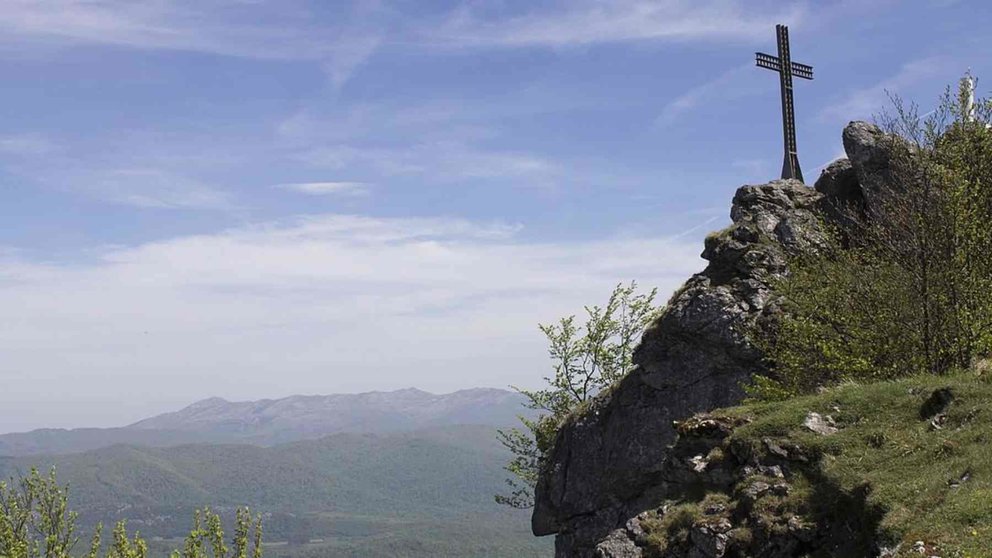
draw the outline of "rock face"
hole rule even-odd
[[[759,556],[770,558],[793,558],[803,556],[866,556],[865,549],[873,556],[879,552],[876,543],[862,535],[877,519],[861,495],[830,493],[831,487],[821,487],[820,497],[845,498],[846,507],[829,517],[816,518],[807,510],[798,512],[796,502],[787,503],[795,488],[796,480],[807,483],[819,466],[813,452],[788,440],[764,438],[760,446],[735,442],[732,436],[737,428],[748,423],[744,419],[705,413],[677,423],[678,439],[670,449],[658,495],[664,500],[629,520],[597,544],[593,557],[717,558]],[[700,502],[694,503],[703,489],[708,495]]]
[[[634,357],[637,367],[612,392],[597,398],[587,412],[562,428],[539,483],[532,525],[536,535],[559,533],[557,556],[637,556],[636,551],[621,552],[622,541],[604,541],[613,551],[595,550],[615,528],[655,503],[641,498],[660,483],[668,446],[676,439],[672,421],[700,412],[737,403],[743,396],[741,383],[762,369],[762,355],[747,336],[777,313],[769,283],[786,271],[787,254],[810,250],[823,241],[824,233],[814,209],[823,196],[798,182],[789,180],[741,188],[734,197],[731,227],[707,238],[703,255],[710,264],[674,295],[663,315],[646,332]]]
[[[898,152],[908,148],[907,144],[884,132],[875,125],[864,122],[852,122],[844,129],[842,137],[844,146],[862,196],[869,210],[879,203],[880,194],[898,184]]]
[[[777,180],[766,184],[740,187],[733,199],[730,227],[706,238],[703,256],[709,263],[706,269],[692,277],[674,294],[662,315],[648,328],[634,357],[635,369],[609,392],[599,395],[585,411],[562,426],[538,482],[532,526],[535,535],[556,534],[556,557],[641,557],[632,521],[640,514],[658,506],[670,476],[669,453],[677,434],[672,422],[698,413],[738,403],[743,398],[742,383],[763,370],[763,353],[751,341],[771,324],[780,311],[771,284],[787,272],[788,255],[816,250],[827,238],[822,219],[831,219],[830,207],[859,198],[861,176],[880,184],[888,178],[882,133],[866,123],[851,123],[843,134],[850,161],[831,164],[815,191],[795,180]],[[722,527],[715,526],[695,536],[707,548],[719,548]]]

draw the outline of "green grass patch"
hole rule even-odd
[[[877,530],[889,544],[902,543],[900,555],[910,556],[911,548],[917,540],[934,546],[942,557],[992,557],[992,377],[969,371],[941,377],[928,376],[861,385],[844,384],[815,395],[772,403],[755,403],[722,411],[718,414],[749,417],[752,422],[737,429],[728,442],[741,452],[766,452],[766,438],[799,446],[810,461],[800,468],[802,478],[792,479],[793,491],[784,504],[799,513],[809,511],[815,516],[843,517],[861,513],[864,524]],[[936,418],[921,416],[921,409],[934,391],[949,387],[954,398],[944,413]],[[840,431],[828,436],[813,433],[802,425],[809,411],[833,417]]]

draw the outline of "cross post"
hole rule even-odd
[[[803,181],[797,153],[793,88],[793,76],[809,80],[813,80],[813,67],[791,61],[788,30],[787,26],[781,24],[776,26],[778,57],[762,53],[756,53],[756,66],[779,72],[780,78],[784,143],[784,159],[782,171],[782,179],[792,178]]]

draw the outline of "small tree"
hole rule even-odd
[[[229,558],[248,558],[250,551],[252,558],[262,558],[262,528],[260,515],[253,522],[249,509],[237,509],[235,531],[233,541],[233,549],[229,549],[225,542],[225,537],[220,516],[207,508],[195,511],[193,528],[187,536],[182,550],[177,550],[170,554],[172,558]]]
[[[560,425],[567,416],[602,391],[611,387],[630,371],[635,344],[659,310],[654,305],[657,288],[646,294],[637,294],[636,282],[626,285],[620,284],[615,287],[605,306],[585,307],[586,321],[580,328],[574,315],[560,319],[557,324],[539,325],[540,330],[547,337],[554,374],[544,378],[548,387],[533,391],[512,387],[527,398],[526,407],[540,412],[537,419],[519,418],[524,427],[497,431],[499,440],[514,455],[505,468],[511,475],[506,481],[511,493],[495,496],[498,503],[516,508],[528,508],[534,505],[534,491],[543,458],[551,448]]]
[[[68,509],[68,487],[58,484],[54,469],[45,477],[34,468],[27,476],[8,482],[0,482],[0,558],[73,558],[72,550],[80,540],[75,534],[78,514]],[[211,558],[247,558],[250,550],[252,558],[262,558],[261,517],[257,516],[254,522],[248,508],[237,510],[235,531],[233,539],[233,552],[229,553],[220,517],[208,510],[196,511],[194,521],[194,527],[187,538],[183,550],[172,552],[172,558],[208,558],[205,545],[209,544]],[[115,525],[109,545],[104,556],[108,558],[147,558],[147,543],[136,533],[130,539],[126,527],[126,522],[122,520]],[[102,545],[101,538],[102,526],[98,525],[91,539],[88,551],[78,558],[99,558]]]

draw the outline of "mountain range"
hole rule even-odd
[[[413,388],[393,391],[310,396],[298,395],[279,399],[233,402],[215,397],[196,402],[180,410],[151,417],[123,427],[109,428],[46,429],[0,435],[0,455],[14,456],[75,453],[121,444],[162,447],[194,443],[239,443],[268,446],[301,440],[315,439],[338,433],[391,433],[457,425],[478,425],[503,426],[515,424],[517,415],[530,413],[522,405],[526,398],[516,392],[491,388],[473,388],[446,394],[434,394]]]
[[[207,505],[229,519],[235,508],[246,505],[264,515],[266,555],[275,558],[347,557],[538,557],[551,553],[551,541],[535,539],[530,535],[527,511],[507,509],[494,503],[493,495],[503,490],[509,453],[496,439],[496,428],[516,423],[525,398],[512,391],[479,388],[438,395],[415,389],[343,395],[301,396],[245,402],[211,398],[119,428],[47,429],[0,435],[0,479],[22,476],[32,468],[57,470],[59,481],[70,486],[70,505],[79,512],[82,532],[123,519],[149,539],[152,558],[163,557],[183,542],[178,537],[189,531],[193,510]]]

